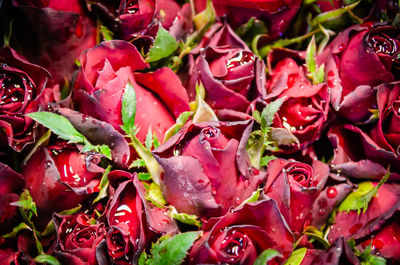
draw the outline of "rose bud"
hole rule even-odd
[[[252,194],[265,177],[265,173],[259,171],[251,166],[245,148],[252,126],[252,121],[244,121],[242,122],[208,122],[191,124],[172,137],[165,143],[154,150],[153,154],[164,170],[161,183],[161,187],[166,201],[172,205],[180,212],[208,217],[224,215],[229,208],[237,206]]]
[[[155,238],[155,234],[172,233],[178,231],[175,222],[169,218],[165,209],[160,209],[156,207],[152,208],[149,201],[145,197],[145,192],[144,188],[138,179],[136,173],[132,174],[127,171],[116,170],[109,173],[108,177],[110,181],[109,193],[111,198],[108,204],[105,212],[105,216],[110,227],[107,233],[101,257],[100,264],[105,264],[109,261],[113,264],[132,264],[128,262],[137,262],[139,255],[147,244]]]
[[[188,84],[189,95],[191,99],[195,99],[196,93],[196,86],[200,81],[203,85],[206,93],[205,99],[210,106],[217,111],[227,109],[242,112],[246,111],[251,101],[258,95],[262,93],[263,89],[261,79],[265,72],[265,67],[263,61],[259,59],[233,31],[229,26],[225,25],[208,41],[208,45],[200,53],[194,63],[193,69],[190,70],[191,77]]]
[[[400,66],[398,58],[400,43],[400,32],[397,28],[389,26],[384,26],[365,24],[367,25],[355,26],[351,27],[339,34],[318,58],[318,63],[325,63],[326,81],[331,91],[331,101],[334,108],[342,116],[353,122],[362,122],[367,120],[371,115],[370,109],[376,108],[375,92],[372,88],[383,83],[395,81]]]
[[[395,261],[400,262],[400,230],[399,215],[397,214],[392,217],[389,222],[384,225],[382,229],[372,236],[368,235],[368,239],[362,242],[358,247],[362,252],[366,248],[370,246],[372,254],[381,256],[387,259],[392,259],[394,263]]]
[[[74,72],[77,69],[75,61],[79,56],[83,50],[90,48],[96,45],[97,32],[96,25],[86,15],[78,0],[67,1],[51,0],[41,0],[37,1],[25,0],[16,0],[12,2],[19,12],[15,14],[13,36],[15,36],[18,46],[23,50],[23,55],[33,62],[45,67],[52,75],[52,83],[62,85],[67,81],[71,80]]]
[[[56,214],[54,215],[53,220],[55,226],[57,239],[54,251],[55,256],[64,264],[76,264],[80,265],[87,264],[93,265],[98,264],[96,257],[96,250],[99,246],[99,243],[105,238],[106,232],[104,223],[97,223],[93,224],[89,217],[81,213],[79,214],[63,216]]]
[[[40,96],[50,76],[48,72],[40,66],[32,64],[27,61],[19,55],[10,47],[0,48],[0,141],[0,146],[9,146],[18,152],[28,145],[33,143],[36,137],[35,122],[29,118],[25,117],[24,114],[37,111],[39,107],[38,102]]]
[[[166,131],[175,124],[175,120],[181,112],[190,110],[188,97],[185,89],[181,84],[180,80],[170,68],[165,67],[149,73],[132,73],[135,71],[145,69],[148,65],[133,45],[124,41],[115,40],[107,42],[103,42],[95,47],[84,52],[80,58],[82,65],[75,84],[73,97],[82,113],[107,122],[121,132],[122,119],[121,112],[122,98],[124,90],[128,83],[132,85],[136,94],[137,110],[134,124],[140,129],[136,136],[143,142],[150,126],[158,139],[162,140]]]
[[[241,207],[236,209],[217,219],[215,224],[211,227],[207,228],[203,235],[193,246],[189,255],[189,264],[242,264],[240,265],[252,264],[262,251],[266,249],[275,249],[279,251],[282,256],[280,258],[274,259],[271,263],[278,260],[281,262],[289,256],[292,251],[292,247],[294,239],[276,204],[273,200],[265,200],[246,204]]]
[[[287,50],[281,50],[277,49],[270,53],[268,57],[268,63],[270,70],[266,86],[267,90],[267,96],[263,99],[268,102],[283,98],[283,103],[273,121],[273,127],[281,128],[285,128],[298,138],[302,147],[318,139],[328,117],[329,105],[329,91],[326,84],[312,84],[306,75],[306,68],[297,62],[303,61],[297,53]],[[291,152],[296,150],[287,150]]]
[[[21,175],[13,170],[8,166],[0,162],[0,234],[4,234],[11,231],[13,224],[14,226],[17,222],[16,218],[18,212],[18,208],[9,204],[19,200],[22,190],[24,183],[22,175]]]
[[[315,200],[319,195],[326,182],[329,172],[329,167],[325,164],[319,161],[314,161],[313,166],[293,160],[275,159],[268,164],[267,173],[267,181],[264,190],[265,195],[270,198],[275,200],[283,216],[284,216],[292,231],[297,232],[302,232],[305,220],[310,217],[313,204]]]
[[[282,35],[290,24],[291,21],[299,9],[302,2],[301,0],[287,1],[270,1],[248,0],[234,0],[230,1],[218,0],[213,0],[212,3],[218,16],[226,16],[229,24],[236,29],[241,25],[247,23],[250,18],[254,17],[265,22],[268,28],[268,39],[274,39]],[[205,9],[207,1],[205,0],[195,1],[196,12],[200,12]]]
[[[59,143],[51,146],[39,148],[28,161],[24,167],[22,173],[25,179],[25,184],[37,206],[38,214],[43,222],[55,212],[73,208],[86,199],[91,194],[99,191],[98,186],[104,170],[97,165],[101,159],[95,154],[87,153],[83,154],[75,147],[63,143]]]
[[[347,240],[351,238],[360,239],[379,229],[384,224],[386,220],[390,218],[400,206],[400,185],[396,184],[383,184],[378,190],[375,196],[369,201],[367,206],[358,210],[341,210],[341,203],[333,219],[333,223],[329,228],[329,232],[327,236],[328,241],[331,242],[342,236]],[[371,182],[371,187],[375,187],[379,183],[375,182]]]

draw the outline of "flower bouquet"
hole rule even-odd
[[[324,264],[400,264],[400,8],[397,0],[264,0],[80,0],[0,0],[0,264],[137,264],[142,265],[177,264],[280,264],[291,265]]]

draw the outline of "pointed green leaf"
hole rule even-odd
[[[160,208],[162,208],[166,203],[166,202],[163,196],[160,186],[152,182],[147,190],[146,199],[150,201],[155,205]]]
[[[246,147],[247,152],[251,163],[255,168],[260,169],[261,162],[261,158],[265,150],[264,145],[265,139],[265,135],[260,131],[262,130],[256,130],[251,133],[248,141]]]
[[[153,62],[158,61],[169,56],[178,48],[178,44],[174,37],[173,37],[163,28],[161,24],[160,23],[158,32],[153,45],[150,49],[147,60],[147,62]]]
[[[41,254],[41,255],[36,256],[34,260],[39,263],[41,263],[53,265],[61,265],[61,263],[54,257],[50,255],[45,254]]]
[[[147,181],[151,180],[151,175],[149,173],[139,172],[138,174],[137,172],[138,179],[142,181]]]
[[[27,114],[26,115],[44,126],[48,128],[54,133],[58,135],[59,137],[72,143],[81,143],[85,142],[85,138],[82,134],[77,131],[69,121],[69,120],[62,116],[54,113],[48,112],[35,112]]]
[[[291,256],[288,259],[285,263],[284,265],[300,265],[304,258],[306,254],[307,250],[307,248],[301,248],[292,252]]]
[[[36,217],[37,215],[37,210],[36,205],[28,190],[26,189],[21,193],[20,198],[20,200],[10,203],[10,205],[15,206],[17,206],[24,210],[28,215],[27,216],[28,220],[30,221],[33,213]]]
[[[137,105],[136,94],[134,89],[131,83],[128,82],[125,87],[123,96],[122,98],[121,113],[123,125],[123,130],[128,134],[130,134],[135,128],[135,124],[134,126],[136,111]]]
[[[187,111],[182,113],[181,113],[179,117],[177,119],[175,124],[170,128],[169,128],[165,134],[164,138],[164,142],[177,133],[183,126],[187,121],[194,113],[191,111]]]
[[[109,182],[108,175],[111,170],[111,166],[108,166],[103,174],[102,178],[99,185],[99,192],[97,196],[93,201],[92,204],[93,204],[108,196],[108,188]]]
[[[4,238],[12,238],[16,237],[17,234],[21,231],[26,229],[32,231],[32,230],[27,224],[22,222],[23,223],[21,223],[13,228],[11,232],[1,236]]]
[[[275,100],[268,104],[263,110],[261,114],[261,128],[263,131],[264,133],[267,128],[267,127],[271,126],[273,121],[274,117],[280,108],[283,103],[285,99],[285,97],[283,97]]]
[[[262,157],[260,162],[260,166],[263,167],[267,167],[268,165],[268,163],[277,158],[277,157],[270,155],[272,156],[268,155],[263,157]]]
[[[148,130],[148,132],[146,136],[145,145],[148,150],[151,150],[153,143],[153,136],[151,128],[151,125]]]
[[[271,249],[266,249],[260,254],[254,262],[253,265],[267,265],[267,263],[271,260],[276,257],[282,257],[282,256],[277,250]]]
[[[239,207],[241,207],[245,204],[258,201],[260,194],[261,193],[263,189],[257,189],[257,190],[253,192],[251,196],[244,201],[243,201]]]
[[[59,211],[59,215],[71,215],[76,213],[80,211],[82,207],[83,206],[79,204],[78,206],[71,209],[64,210],[60,212]]]
[[[201,227],[201,223],[198,219],[199,217],[195,215],[192,215],[184,213],[178,213],[176,209],[172,206],[170,206],[170,209],[171,217],[183,223],[190,225],[196,226],[199,228]]]
[[[136,168],[145,167],[146,165],[144,160],[142,159],[135,159],[137,160],[133,161],[129,167],[130,169],[132,168]]]
[[[197,107],[195,113],[193,117],[193,121],[194,123],[208,121],[218,121],[218,119],[212,108],[204,101],[205,91],[203,84],[200,83],[200,84],[196,86],[196,105]]]
[[[114,34],[112,31],[105,26],[103,25],[101,25],[100,28],[100,32],[103,38],[103,40],[108,41],[113,40]]]
[[[181,233],[169,238],[163,240],[154,244],[151,249],[152,255],[146,262],[146,264],[151,265],[180,265],[186,256],[188,251],[191,247],[196,239],[199,235],[199,232],[187,232],[185,233]]]
[[[316,46],[315,37],[313,34],[311,41],[310,41],[306,51],[306,56],[305,60],[306,62],[306,66],[308,70],[311,74],[314,74],[316,70]]]
[[[390,175],[389,169],[385,175],[375,187],[373,186],[372,182],[369,181],[358,184],[358,188],[347,196],[341,203],[338,208],[339,211],[353,211],[357,210],[358,213],[360,213],[362,208],[363,212],[364,212],[368,209],[368,205],[371,200],[376,194],[381,186],[386,182]]]

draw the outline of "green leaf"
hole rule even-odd
[[[285,97],[283,97],[275,100],[268,104],[263,110],[261,114],[261,128],[263,131],[264,133],[267,129],[267,127],[271,126],[273,121],[274,117],[280,108],[283,103],[285,99]]]
[[[153,143],[153,136],[151,128],[151,126],[149,126],[148,132],[146,136],[145,145],[148,150],[151,150]]]
[[[8,23],[6,31],[3,37],[3,42],[4,46],[9,46],[12,33],[13,23],[14,20],[13,19]],[[0,2],[0,7],[1,5],[1,0]]]
[[[196,239],[199,235],[199,232],[188,232],[186,233],[181,233],[169,238],[162,240],[162,238],[156,243],[151,247],[152,256],[147,260],[146,260],[145,264],[150,265],[180,265],[186,256],[188,251],[191,247]]]
[[[12,238],[16,237],[17,234],[21,231],[26,229],[32,231],[32,230],[26,223],[22,222],[21,223],[13,228],[11,232],[1,236],[4,238]]]
[[[47,225],[44,230],[40,234],[41,237],[45,237],[49,236],[55,232],[55,227],[52,219]]]
[[[112,31],[105,26],[103,25],[101,25],[100,28],[100,32],[103,37],[103,40],[108,41],[113,40],[114,34]]]
[[[265,149],[264,145],[265,139],[265,134],[263,134],[261,130],[256,130],[251,133],[246,146],[246,149],[251,163],[255,168],[260,169],[261,159]]]
[[[41,254],[41,255],[36,256],[34,260],[39,263],[41,263],[53,265],[61,265],[61,263],[54,257],[50,255],[45,254]]]
[[[321,243],[324,247],[326,249],[328,249],[330,247],[330,243],[324,238],[324,234],[316,228],[311,226],[307,226],[305,230],[304,228],[304,234],[308,236],[312,239],[316,240]]]
[[[389,168],[385,175],[375,187],[373,186],[372,182],[368,181],[358,184],[358,188],[347,196],[341,203],[338,208],[339,211],[346,211],[348,212],[353,210],[357,210],[358,214],[360,214],[361,210],[366,211],[369,203],[373,197],[377,193],[379,188],[386,182],[390,175]]]
[[[80,211],[82,207],[83,206],[79,204],[78,206],[71,209],[64,210],[58,213],[61,215],[71,215],[76,213]]]
[[[26,165],[27,162],[37,150],[37,149],[43,145],[44,145],[49,141],[51,134],[51,130],[47,130],[46,133],[41,136],[39,140],[36,141],[34,146],[25,157],[22,164],[25,165]]]
[[[277,158],[278,157],[276,157],[272,155],[269,155],[262,157],[260,162],[260,166],[263,167],[267,167],[268,165],[268,163]]]
[[[321,65],[318,69],[315,75],[316,81],[315,79],[316,83],[322,83],[324,82],[325,74],[325,65]]]
[[[359,253],[359,255],[358,256],[361,262],[361,265],[386,265],[386,260],[382,257],[381,257],[371,254],[372,248],[372,240],[370,243],[364,251],[365,252]]]
[[[142,159],[135,159],[137,160],[133,161],[129,167],[129,169],[133,168],[137,168],[144,167],[146,166],[145,161]]]
[[[10,203],[10,205],[15,206],[17,206],[23,209],[28,215],[27,217],[30,222],[30,220],[32,216],[33,213],[36,217],[37,215],[37,210],[36,205],[28,190],[26,189],[21,193],[20,198],[20,200]]]
[[[151,180],[151,175],[149,173],[139,172],[138,174],[137,172],[138,179],[142,181],[147,181]]]
[[[156,160],[153,156],[150,150],[146,149],[133,133],[132,132],[130,136],[131,140],[131,145],[132,145],[139,156],[145,163],[147,169],[150,174],[152,179],[155,183],[159,185],[160,181],[160,178],[161,170],[160,166]]]
[[[72,143],[81,143],[85,142],[85,138],[82,134],[77,131],[69,121],[69,120],[62,116],[54,113],[48,112],[35,112],[27,114],[26,115],[44,126],[48,128],[54,133],[58,135],[59,137]]]
[[[198,216],[184,213],[178,213],[176,209],[172,206],[170,206],[170,209],[171,217],[183,223],[190,225],[196,226],[199,228],[201,227],[201,223],[198,219]]]
[[[178,48],[178,44],[174,37],[173,37],[163,28],[161,24],[160,23],[158,32],[153,45],[150,49],[147,60],[147,62],[153,62],[158,61],[169,56]]]
[[[150,201],[155,205],[160,208],[162,208],[166,203],[166,202],[163,196],[160,186],[153,182],[152,182],[147,190],[146,199]]]
[[[276,257],[282,257],[282,256],[277,250],[271,249],[266,249],[260,254],[254,262],[253,265],[266,265],[268,261],[269,261]]]
[[[216,18],[216,13],[212,3],[212,0],[207,0],[206,4],[206,8],[201,12],[197,14],[197,15],[193,17],[193,22],[194,22],[197,29],[201,29],[208,25],[210,23],[208,22],[213,22]]]
[[[125,85],[124,93],[122,99],[121,113],[123,125],[122,129],[128,134],[135,130],[135,124],[134,126],[136,111],[137,105],[136,98],[136,94],[134,89],[131,83],[128,82],[126,86]]]
[[[306,56],[305,60],[306,62],[306,66],[308,70],[311,74],[314,74],[316,70],[316,47],[315,36],[313,35],[309,44],[306,51]]]
[[[291,256],[288,259],[285,263],[284,265],[300,265],[303,260],[306,254],[307,250],[307,248],[301,248],[292,252]]]
[[[99,192],[97,196],[93,201],[92,204],[93,204],[108,196],[107,192],[108,190],[109,182],[108,175],[111,170],[111,166],[108,166],[103,174],[101,181],[99,185]]]
[[[181,113],[177,119],[175,124],[170,128],[166,132],[164,138],[164,142],[166,141],[178,132],[184,125],[188,120],[194,113],[193,111],[186,111],[182,113]]]
[[[200,84],[196,86],[196,105],[197,107],[195,113],[193,117],[193,121],[194,123],[208,121],[218,121],[218,119],[212,108],[203,100],[205,92],[204,86],[200,82]]]

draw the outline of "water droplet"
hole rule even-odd
[[[318,210],[318,214],[322,216],[326,214],[326,209],[324,208],[322,208]]]
[[[327,197],[330,198],[335,198],[337,195],[337,189],[335,187],[332,187],[328,188],[326,192],[327,192]]]
[[[46,160],[45,164],[45,168],[47,169],[51,167],[52,163],[52,161],[50,160]]]

